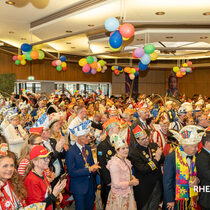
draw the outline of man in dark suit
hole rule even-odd
[[[210,210],[210,168],[210,131],[207,131],[203,138],[202,139],[202,143],[204,146],[201,150],[201,151],[198,155],[196,161],[197,173],[198,173],[197,175],[200,180],[200,184],[199,184],[201,188],[199,189],[204,189],[204,190],[199,190],[199,202],[201,206],[202,210]],[[208,190],[208,192],[206,192],[207,188]],[[205,192],[204,191],[205,189]]]
[[[149,117],[149,110],[146,104],[147,103],[139,103],[136,108],[137,109],[138,117],[136,120],[135,119],[131,126],[131,131],[136,128],[137,125],[139,125],[142,129],[147,130],[151,129],[150,128],[146,121]],[[137,142],[134,136],[133,132],[131,132],[130,135],[129,153],[130,154],[135,147],[135,146]]]
[[[162,197],[162,182],[161,163],[163,163],[164,157],[161,150],[156,143],[149,143],[149,137],[147,133],[138,125],[131,131],[133,132],[137,142],[129,157],[134,168],[134,175],[139,181],[139,185],[134,187],[134,194],[137,205],[137,210],[157,210]]]
[[[94,174],[99,168],[98,163],[94,165],[94,161],[92,155],[91,148],[87,145],[90,139],[89,136],[89,132],[91,124],[90,119],[73,128],[71,131],[77,138],[77,142],[75,142],[73,146],[66,152],[66,160],[67,170],[69,174],[70,178],[70,189],[73,195],[75,202],[76,210],[93,210],[94,206],[95,194],[96,187],[94,178]]]
[[[105,209],[109,192],[111,188],[110,186],[111,180],[110,173],[108,169],[106,167],[107,163],[111,158],[111,157],[115,155],[115,149],[110,142],[110,137],[112,134],[116,134],[119,133],[120,128],[118,124],[119,120],[115,117],[111,117],[110,119],[106,121],[103,125],[104,128],[108,134],[105,139],[98,145],[97,150],[97,159],[101,168],[99,171],[100,171],[101,185],[101,197],[103,205],[104,210]]]

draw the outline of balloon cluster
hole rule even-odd
[[[182,67],[178,67],[178,66],[173,67],[173,72],[175,72],[177,77],[180,78],[190,73],[192,73],[192,69],[194,69],[194,67],[189,67],[193,64],[192,63],[191,61],[186,62],[188,63],[184,63],[183,62]]]
[[[95,56],[88,56],[87,58],[83,58],[79,60],[79,66],[83,67],[82,68],[82,71],[87,74],[89,74],[90,73],[94,75],[95,74],[98,72],[105,73],[106,69],[107,71],[107,66],[105,64],[107,63],[103,60],[99,60],[99,62]]]
[[[117,66],[113,66],[112,65],[111,70],[113,70],[115,75],[118,75],[123,72],[123,67]]]
[[[63,71],[61,70],[66,71],[67,69],[67,63],[65,62],[66,60],[66,56],[62,55],[61,57],[60,55],[60,58],[56,60],[52,61],[52,66],[56,67],[57,71]]]
[[[133,58],[137,58],[141,60],[140,61],[138,65],[140,70],[142,71],[146,70],[150,62],[153,61],[157,59],[158,55],[155,51],[155,46],[152,44],[147,44],[143,47],[145,48],[141,48],[141,47],[134,50],[132,53]]]
[[[106,19],[105,23],[105,27],[107,31],[111,32],[109,40],[109,46],[111,50],[116,51],[120,50],[123,42],[123,40],[127,40],[133,36],[135,32],[135,29],[133,25],[128,23],[121,25],[120,24],[118,19],[114,17],[109,17],[111,18]]]
[[[16,65],[21,65],[19,64],[24,65],[26,64],[26,55],[14,55],[12,58]]]
[[[138,67],[125,67],[124,70],[125,73],[129,74],[129,78],[132,80],[136,79],[134,78],[137,77],[139,76],[139,72],[140,68]]]
[[[44,59],[45,55],[45,53],[41,50],[43,46],[42,44],[36,45],[33,46],[33,47],[29,44],[25,43],[21,45],[21,49],[23,54],[24,55],[26,56],[26,60],[30,60],[28,61],[39,59],[41,60]]]

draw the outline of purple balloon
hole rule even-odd
[[[144,49],[142,48],[137,48],[136,50],[135,48],[134,55],[138,58],[139,58],[143,56],[144,54]]]
[[[97,73],[96,69],[92,69],[91,71],[91,75],[92,73],[93,75]]]

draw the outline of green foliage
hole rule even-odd
[[[3,96],[8,97],[10,95],[11,95],[12,92],[14,92],[14,87],[16,79],[16,75],[14,74],[0,74],[0,92]]]

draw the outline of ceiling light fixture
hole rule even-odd
[[[209,37],[205,36],[201,36],[203,37],[200,37],[200,39],[207,39]]]
[[[90,27],[94,27],[96,25],[90,24],[87,25]]]
[[[13,31],[9,31],[9,34],[14,34],[14,32]]]
[[[173,39],[175,37],[171,36],[167,36],[166,39]]]
[[[25,38],[19,38],[22,40],[28,40]]]
[[[145,39],[137,39],[137,41],[143,41]]]
[[[66,44],[71,44],[71,42],[66,42]]]
[[[72,47],[70,48],[75,49],[77,47]]]
[[[210,12],[205,12],[202,14],[206,16],[210,15]]]
[[[165,12],[157,12],[154,14],[159,15],[165,15]]]
[[[15,5],[15,2],[10,0],[4,2],[7,4],[10,5]]]
[[[66,30],[66,33],[72,33],[72,31],[70,30]]]

